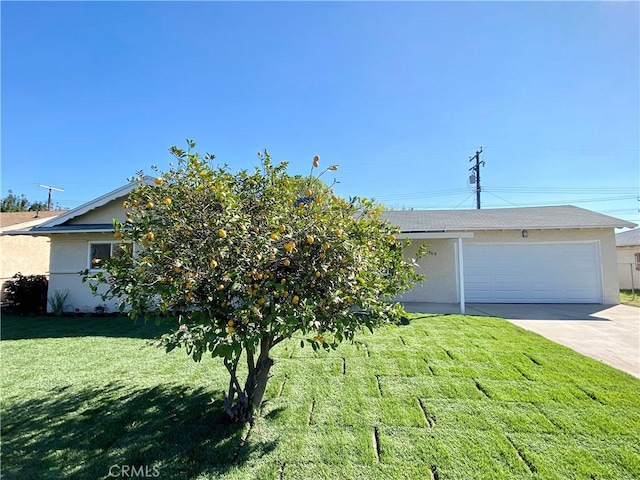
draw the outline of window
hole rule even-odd
[[[640,253],[635,253],[635,269],[638,271],[640,271]]]
[[[132,252],[131,244],[123,244],[119,242],[90,242],[89,245],[88,259],[89,269],[99,269],[101,262],[110,258],[115,255],[123,255],[127,254],[131,256]]]

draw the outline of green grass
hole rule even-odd
[[[627,305],[638,307],[640,307],[640,286],[634,290],[636,291],[628,290],[620,290],[620,302]]]
[[[640,479],[640,380],[588,358],[497,318],[413,315],[410,325],[385,329],[359,338],[366,346],[358,348],[347,343],[331,354],[317,354],[293,341],[279,345],[273,354],[276,361],[261,416],[253,427],[226,424],[222,408],[222,393],[228,380],[224,368],[211,358],[196,365],[180,350],[168,355],[150,345],[149,339],[163,330],[151,325],[135,325],[123,318],[2,318],[2,374],[2,475],[6,479],[106,478],[112,465],[146,466],[161,479],[497,479]]]

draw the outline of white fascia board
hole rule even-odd
[[[401,233],[396,235],[396,239],[413,239],[417,240],[422,239],[446,239],[469,238],[473,238],[474,236],[473,232],[415,232],[411,233]]]

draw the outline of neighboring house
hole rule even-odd
[[[419,260],[419,269],[427,278],[401,298],[407,302],[429,302],[460,303],[463,312],[465,302],[554,303],[594,303],[617,304],[619,300],[614,228],[636,226],[628,222],[572,206],[552,207],[517,208],[481,210],[419,211],[388,211],[383,214],[390,222],[400,227],[402,237],[414,240],[406,252],[407,257],[414,255],[420,243],[428,243],[427,256]],[[48,236],[51,240],[50,295],[57,290],[69,290],[68,307],[91,312],[103,301],[92,295],[87,285],[82,283],[78,272],[91,267],[91,258],[109,256],[116,241],[112,234],[112,218],[125,221],[125,213],[122,205],[124,198],[137,184],[131,183],[31,229],[27,234]],[[151,184],[152,178],[144,178]]]
[[[41,212],[29,211],[27,212],[0,212],[0,291],[4,292],[4,284],[17,273],[21,273],[25,275],[43,275],[48,274],[50,254],[49,239],[45,237],[17,236],[4,235],[5,231],[27,230],[61,214],[61,211],[45,211]]]
[[[616,235],[616,243],[619,281],[620,289],[640,289],[640,228],[626,231]]]

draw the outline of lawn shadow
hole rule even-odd
[[[152,321],[146,322],[142,319],[133,320],[125,316],[108,316],[98,317],[88,316],[72,317],[38,316],[33,317],[25,316],[16,316],[2,315],[0,335],[0,340],[19,340],[28,339],[97,336],[104,337],[154,339],[170,331],[173,325],[177,325],[177,320],[169,317],[158,326]]]
[[[2,443],[2,471],[4,479],[97,479],[123,475],[125,465],[129,472],[142,472],[155,478],[190,479],[207,472],[222,473],[242,463],[242,459],[267,454],[275,448],[275,442],[245,444],[243,439],[248,427],[228,422],[220,393],[213,398],[210,391],[179,386],[165,385],[144,389],[132,389],[120,384],[112,383],[97,390],[91,388],[76,390],[71,387],[56,388],[39,397],[3,406]]]

